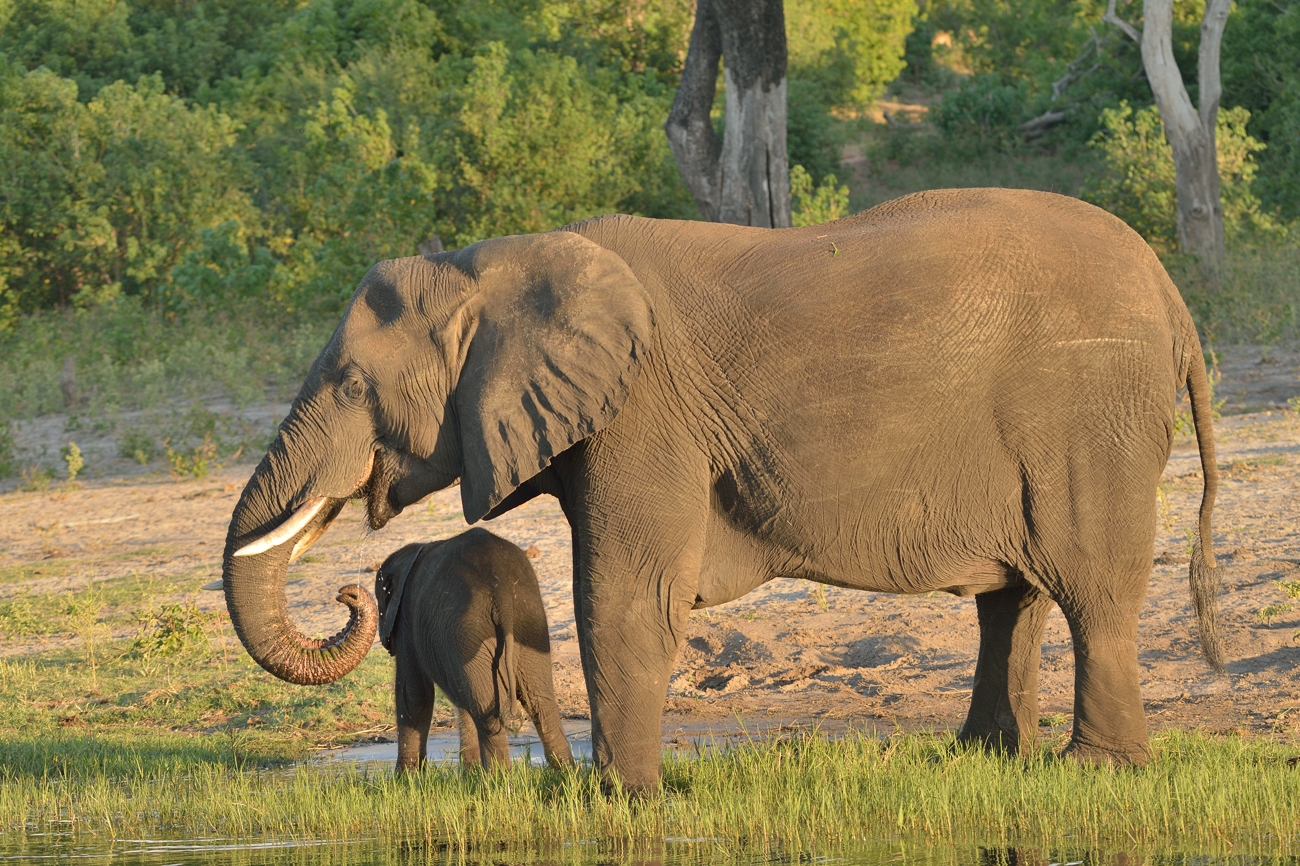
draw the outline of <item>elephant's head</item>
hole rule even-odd
[[[612,422],[639,374],[653,327],[652,309],[643,287],[621,258],[571,231],[484,241],[460,251],[381,262],[363,279],[337,329],[312,366],[300,392],[232,514],[223,563],[225,596],[235,629],[252,657],[276,677],[303,684],[333,681],[356,666],[373,642],[373,629],[348,628],[324,644],[304,638],[287,619],[284,588],[287,565],[321,535],[349,498],[364,499],[371,528],[379,529],[408,505],[459,480],[465,517],[472,524],[564,450]]]

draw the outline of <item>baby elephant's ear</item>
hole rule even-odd
[[[383,647],[393,655],[393,635],[398,618],[399,606],[409,578],[419,560],[423,558],[426,545],[410,544],[400,549],[388,557],[376,573],[375,595],[380,607],[379,638]]]
[[[620,410],[641,371],[654,323],[652,308],[643,286],[622,258],[574,232],[560,231],[484,242],[474,247],[472,270],[479,286],[478,315],[455,393],[463,457],[461,490],[465,519],[472,524],[524,482],[545,468],[554,456],[608,425]]]

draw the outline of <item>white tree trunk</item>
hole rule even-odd
[[[699,0],[690,45],[680,84],[665,130],[681,173],[705,220],[769,227],[791,226],[786,138],[786,49],[782,0]],[[726,112],[723,140],[719,143],[709,115],[715,93],[719,59],[725,64]]]
[[[1172,44],[1172,0],[1145,0],[1141,47],[1144,66],[1172,149],[1176,174],[1177,228],[1180,246],[1186,252],[1197,255],[1207,273],[1218,274],[1225,256],[1225,248],[1215,132],[1221,92],[1219,61],[1220,48],[1231,0],[1207,0],[1201,31],[1198,62],[1199,110],[1193,107],[1174,58]]]
[[[726,121],[720,157],[721,179],[718,221],[743,225],[775,227],[790,227],[791,213],[786,142],[787,114],[786,81],[783,77],[775,87],[765,88],[760,80],[743,90],[734,80],[730,69],[726,69]]]

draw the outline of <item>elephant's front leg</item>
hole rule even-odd
[[[1050,598],[1027,583],[976,596],[980,635],[980,642],[971,703],[967,719],[959,735],[959,740],[982,742],[994,748],[1014,752],[1027,750],[1036,739],[1038,718],[1038,680],[1043,630],[1053,602]]]
[[[432,683],[426,682],[416,666],[404,661],[403,655],[398,656],[395,686],[395,699],[397,715],[398,749],[397,772],[416,770],[423,766],[427,753],[427,741],[435,700],[435,694]]]
[[[661,717],[668,684],[691,605],[687,600],[673,597],[674,576],[660,572],[609,571],[594,574],[587,570],[576,578],[580,606],[579,629],[583,665],[591,707],[594,758],[609,784],[617,780],[625,789],[639,791],[657,788],[661,762]]]

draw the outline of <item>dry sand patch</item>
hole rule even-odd
[[[1229,660],[1227,681],[1216,680],[1200,659],[1186,579],[1187,535],[1200,501],[1201,481],[1195,443],[1179,441],[1164,475],[1154,566],[1138,635],[1144,695],[1153,726],[1300,733],[1300,611],[1263,624],[1255,612],[1282,597],[1273,581],[1300,578],[1300,419],[1282,409],[1299,388],[1300,354],[1240,349],[1225,354],[1220,392],[1230,400],[1225,411],[1254,410],[1226,417],[1215,427],[1223,479],[1214,523],[1223,572],[1222,616]],[[757,725],[802,724],[954,728],[961,724],[969,697],[978,641],[974,601],[936,593],[913,598],[814,586],[801,581],[775,580],[733,603],[694,613],[670,685],[665,730],[732,725],[736,716]],[[22,591],[55,592],[144,573],[172,582],[208,610],[223,606],[221,594],[194,591],[218,576],[228,516],[254,464],[245,461],[198,480],[176,481],[156,465],[146,471],[119,457],[108,433],[99,440],[80,431],[89,470],[78,488],[21,493],[10,481],[0,503],[0,601]],[[417,504],[378,534],[366,530],[360,505],[350,505],[320,543],[290,570],[287,592],[291,615],[307,635],[330,635],[346,621],[346,610],[332,600],[339,585],[355,582],[372,585],[372,567],[404,543],[449,537],[465,528],[454,487]],[[582,718],[587,712],[573,617],[569,529],[554,499],[543,496],[486,526],[523,547],[533,547],[550,620],[558,695],[566,715]],[[1055,611],[1044,636],[1040,707],[1046,719],[1068,725],[1073,686],[1073,660],[1065,620]],[[31,453],[41,438],[57,453],[60,418],[22,424],[18,443]],[[0,656],[14,657],[70,640],[0,638]],[[288,408],[267,404],[250,411],[259,424]]]

